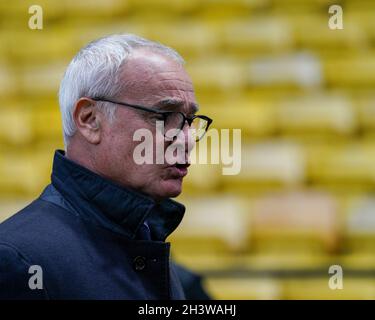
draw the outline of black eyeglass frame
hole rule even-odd
[[[89,98],[95,101],[100,101],[105,102],[122,105],[125,106],[144,111],[162,115],[164,123],[165,123],[168,116],[168,115],[178,113],[182,115],[184,120],[183,121],[180,128],[176,128],[176,129],[181,131],[183,128],[186,122],[188,122],[189,126],[190,127],[194,119],[199,118],[204,120],[207,121],[207,126],[206,126],[204,134],[196,141],[198,141],[203,138],[209,127],[213,121],[212,119],[207,116],[201,115],[195,115],[191,117],[187,117],[183,112],[177,111],[165,111],[157,110],[147,107],[139,105],[130,104],[125,102],[120,102],[107,99],[99,97],[100,98]]]

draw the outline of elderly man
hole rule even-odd
[[[176,266],[170,260],[170,243],[164,241],[180,223],[185,211],[184,206],[170,199],[180,194],[182,189],[182,181],[188,170],[188,157],[192,147],[204,134],[211,122],[208,117],[196,115],[198,109],[191,80],[183,67],[183,60],[174,50],[157,43],[132,35],[113,35],[94,41],[81,50],[69,65],[60,86],[59,99],[63,123],[65,151],[55,151],[51,182],[36,200],[0,225],[0,298],[29,299],[182,299],[186,298]],[[148,131],[154,139],[142,142],[151,147],[154,162],[140,163],[135,151],[141,142],[134,138],[139,128]],[[158,150],[165,150],[170,146],[175,146],[175,161],[155,161]]]

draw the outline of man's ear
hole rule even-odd
[[[94,144],[98,144],[101,140],[101,124],[102,118],[100,113],[95,106],[96,102],[91,99],[87,98],[80,98],[76,103],[74,107],[73,116],[74,121],[77,129],[84,138],[90,143]]]

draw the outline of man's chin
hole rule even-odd
[[[179,196],[182,191],[182,179],[167,179],[169,180],[164,180],[161,184],[159,191],[158,189],[159,197],[162,198],[173,198]]]

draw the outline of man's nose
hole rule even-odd
[[[181,129],[176,138],[175,143],[181,143],[185,144],[185,148],[186,152],[190,153],[190,152],[194,147],[196,142],[195,141],[194,137],[193,137],[191,129],[187,121],[186,120],[182,129]]]

